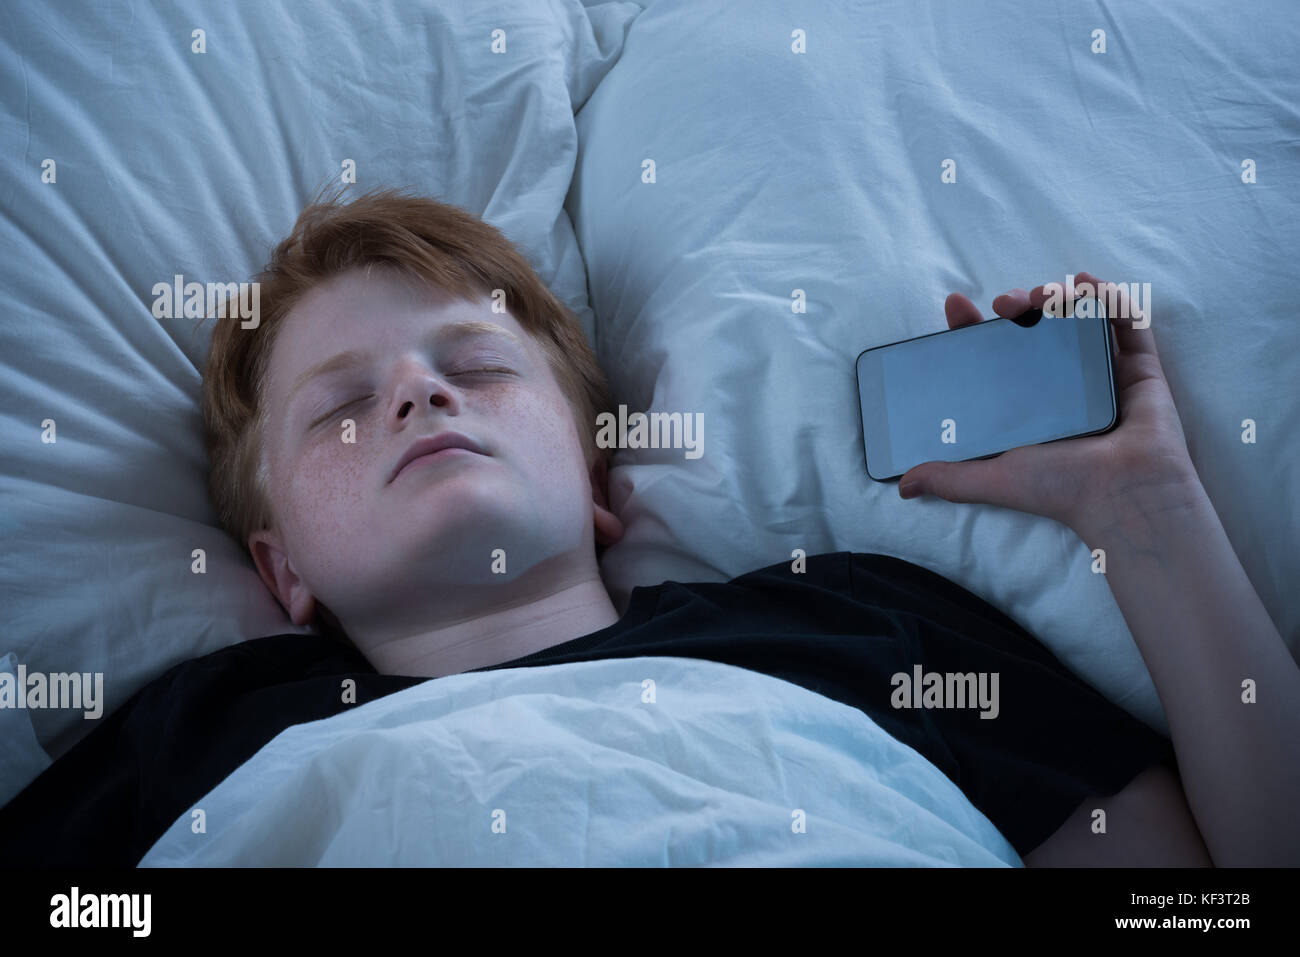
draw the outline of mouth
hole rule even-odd
[[[470,455],[488,455],[485,451],[474,441],[459,433],[445,432],[431,438],[422,438],[413,443],[400,458],[389,477],[388,483],[392,482],[410,466]]]

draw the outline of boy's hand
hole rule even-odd
[[[1052,518],[1084,535],[1083,529],[1099,530],[1154,509],[1173,507],[1190,498],[1199,485],[1169,388],[1159,361],[1151,328],[1134,329],[1133,320],[1139,318],[1122,287],[1104,283],[1086,272],[1076,275],[1076,284],[1091,283],[1104,302],[1106,289],[1114,288],[1119,308],[1109,320],[1113,333],[1113,360],[1120,416],[1119,425],[1108,433],[1015,448],[991,459],[962,462],[931,461],[915,466],[900,478],[899,493],[905,499],[929,493],[953,502],[991,504]],[[993,308],[1000,317],[1013,319],[1030,309],[1040,309],[1057,283],[1037,287],[1028,293],[1018,288],[993,300]],[[953,292],[944,303],[948,325],[953,329],[983,321],[982,313],[967,297]]]

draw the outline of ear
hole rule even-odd
[[[297,576],[278,536],[274,531],[263,530],[252,533],[249,537],[248,546],[261,579],[277,598],[295,625],[302,626],[309,625],[313,622],[316,610],[315,598],[302,580]]]
[[[590,472],[590,477],[594,506],[593,526],[596,544],[600,546],[612,545],[622,538],[625,530],[622,521],[609,509],[608,478],[608,470],[605,456],[598,454]]]

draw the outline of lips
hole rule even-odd
[[[420,457],[451,448],[459,448],[482,455],[488,454],[476,442],[457,432],[444,432],[430,438],[423,438],[414,442],[403,454],[390,474],[388,482],[392,482],[407,464]]]

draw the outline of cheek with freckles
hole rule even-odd
[[[302,449],[284,489],[285,516],[299,537],[309,542],[328,543],[342,537],[351,538],[357,531],[356,524],[363,520],[367,487],[382,483],[375,457],[378,453],[377,444],[368,438],[362,424],[357,422],[355,443],[343,443],[341,426],[337,423]]]
[[[525,453],[535,477],[549,487],[558,490],[577,484],[585,495],[586,487],[580,483],[586,474],[583,465],[584,455],[573,412],[567,400],[558,390],[539,396],[535,394],[522,398],[520,404],[510,412],[522,426],[515,430],[516,440],[524,443],[519,451]]]
[[[559,489],[562,482],[570,481],[575,467],[585,476],[585,469],[581,468],[583,453],[571,407],[556,383],[550,383],[544,388],[530,387],[512,382],[503,382],[495,388],[483,390],[466,402],[465,414],[482,431],[481,439],[541,480]]]

